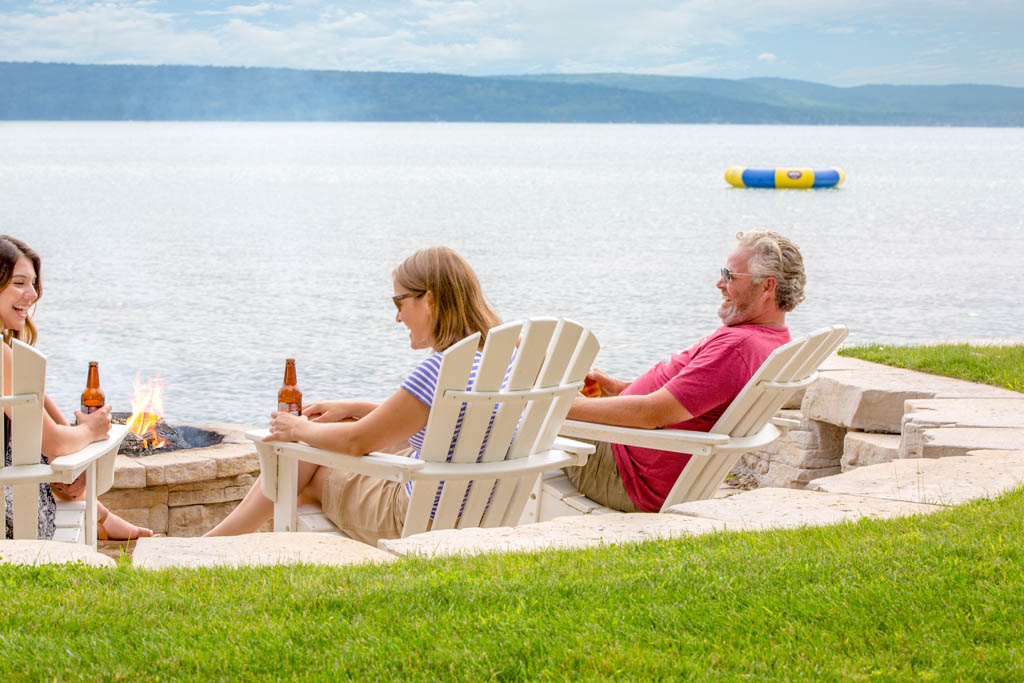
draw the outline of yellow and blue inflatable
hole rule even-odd
[[[802,189],[836,187],[844,181],[845,173],[839,168],[816,169],[791,167],[779,168],[756,169],[737,166],[733,166],[726,169],[725,178],[731,185],[741,188],[785,188]]]

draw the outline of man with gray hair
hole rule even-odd
[[[716,285],[723,299],[717,312],[723,325],[695,345],[658,364],[633,381],[622,381],[594,368],[587,379],[600,387],[600,397],[576,399],[568,414],[569,419],[620,426],[653,429],[664,427],[708,432],[772,351],[791,340],[784,315],[802,301],[806,279],[801,254],[796,244],[778,233],[766,231],[737,233],[738,244],[728,258]],[[638,447],[597,442],[597,450],[584,467],[566,467],[566,474],[583,494],[602,505],[625,512],[646,511],[657,513],[691,455]]]

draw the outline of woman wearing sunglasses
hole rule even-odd
[[[395,393],[381,404],[358,401],[322,401],[305,406],[301,418],[278,410],[271,414],[270,433],[266,440],[301,441],[319,448],[353,455],[386,450],[419,458],[439,370],[442,351],[464,338],[479,331],[481,350],[489,330],[502,322],[483,296],[479,282],[470,265],[454,251],[443,246],[416,251],[393,271],[394,304],[397,308],[396,321],[407,326],[411,348],[432,351],[408,376]],[[379,538],[400,538],[412,486],[300,462],[298,470],[299,501],[318,501],[327,517],[350,537],[374,545]],[[273,503],[263,495],[258,479],[239,505],[207,535],[233,535],[254,532],[273,516]]]

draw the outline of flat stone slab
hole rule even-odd
[[[981,498],[990,498],[1012,490],[1024,482],[1024,450],[1005,451],[972,451],[970,455],[937,459],[899,459],[891,462],[868,466],[812,481],[807,489],[826,492],[941,505],[955,505]]]
[[[906,457],[938,458],[964,456],[973,451],[984,450],[1024,450],[1024,429],[976,428],[954,428],[927,429],[914,435],[920,448],[911,453],[909,447]]]
[[[78,563],[91,566],[110,567],[116,566],[116,562],[111,558],[82,544],[42,540],[1,540],[0,545],[0,564],[39,566],[50,564]]]
[[[802,410],[806,417],[853,429],[869,432],[900,433],[905,401],[917,399],[952,398],[993,398],[1020,399],[1022,394],[1005,389],[920,372],[859,361],[864,365],[855,369],[822,372],[817,380],[807,388],[802,405]]]
[[[941,506],[844,494],[835,494],[786,488],[761,488],[721,499],[694,501],[669,507],[668,513],[693,516],[744,525],[754,529],[765,529],[828,525],[865,518],[886,519],[934,512],[946,508]]]
[[[923,399],[907,401],[903,423],[912,422],[920,425],[937,426],[1008,428],[1024,429],[1024,394],[1014,392],[1014,397],[957,399]]]
[[[723,530],[744,530],[745,526],[706,519],[676,515],[641,513],[614,513],[610,514],[561,517],[543,522],[512,527],[455,529],[421,533],[402,539],[384,540],[378,541],[378,547],[398,555],[413,555],[428,557],[506,552],[524,552],[587,548],[597,546],[703,534]]]
[[[337,566],[395,561],[395,556],[354,540],[329,534],[309,533],[256,533],[232,537],[190,538],[156,537],[139,539],[132,557],[133,566],[142,569],[190,568],[223,566],[230,567],[249,567],[274,565],[311,564]]]
[[[1024,447],[1024,396],[1018,393],[1015,398],[941,399],[907,401],[905,414],[902,423],[901,458],[931,457],[946,457],[952,455],[963,455],[966,450],[981,449],[1015,449]],[[1019,430],[1016,435],[1011,431],[1005,432],[1001,435],[983,435],[985,429],[996,430]],[[962,431],[955,434],[942,435],[941,431],[949,428],[975,431]],[[944,448],[938,444],[947,442],[963,446],[960,448]]]
[[[819,373],[824,372],[831,372],[849,370],[869,370],[878,368],[879,364],[857,358],[842,356],[837,353],[833,353],[822,362],[818,369]]]

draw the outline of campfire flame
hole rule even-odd
[[[140,380],[140,374],[137,373],[133,383],[134,395],[130,402],[132,410],[131,416],[127,422],[128,430],[144,439],[143,447],[151,449],[160,448],[166,444],[166,440],[158,437],[155,432],[155,427],[158,420],[163,417],[162,392],[163,384],[158,372],[156,379],[147,377],[145,386]]]

